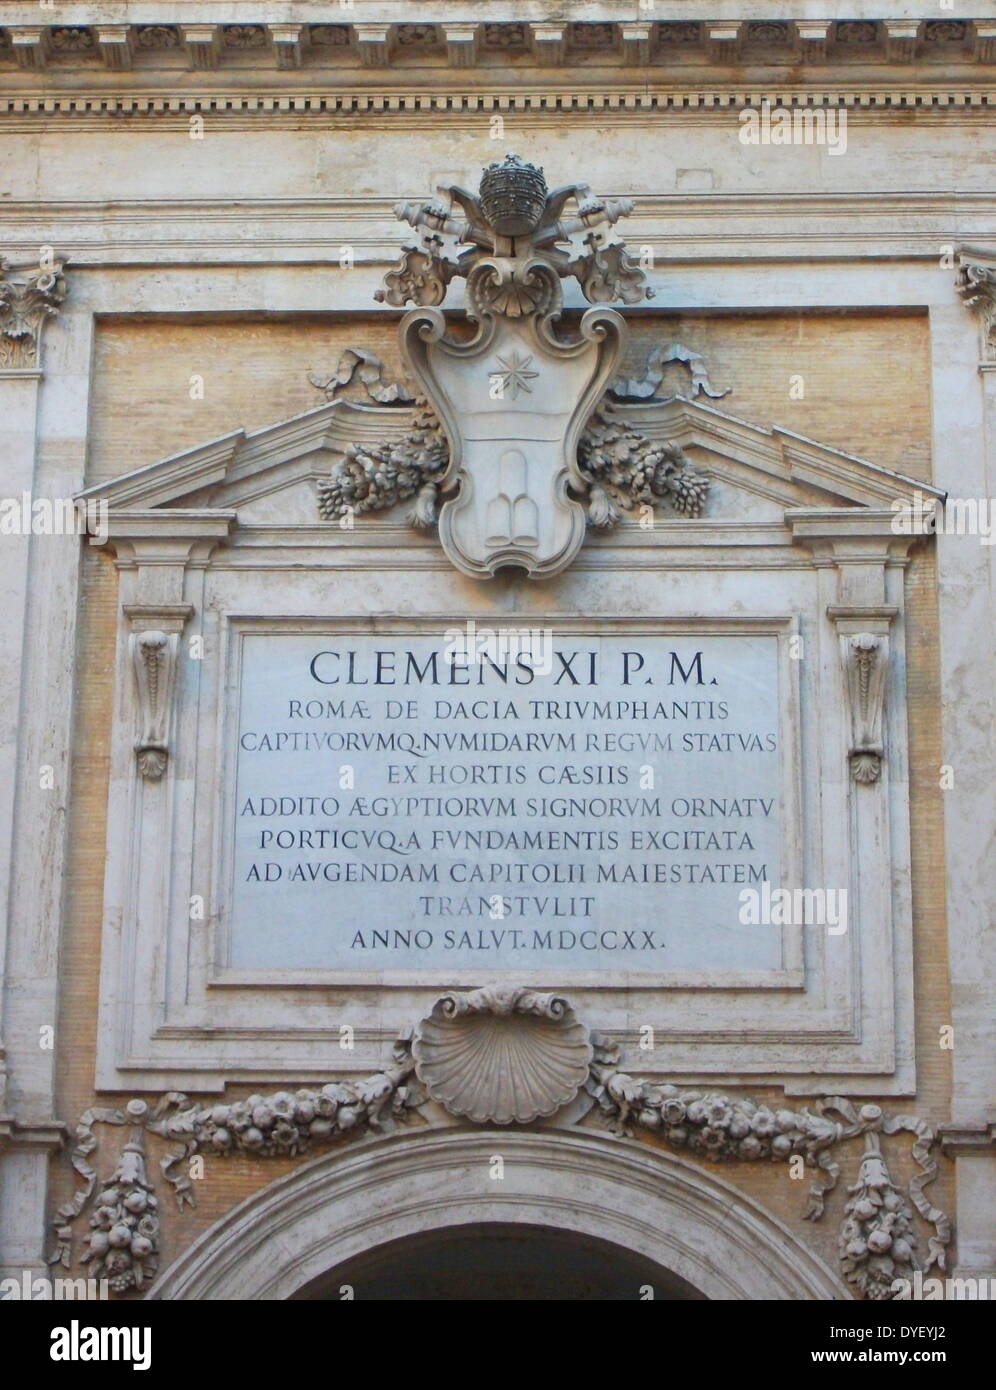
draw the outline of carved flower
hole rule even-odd
[[[293,1113],[294,1122],[300,1125],[310,1124],[315,1117],[317,1112],[315,1098],[312,1093],[305,1091],[298,1091],[296,1098]]]
[[[766,1151],[765,1146],[756,1135],[750,1135],[740,1141],[737,1147],[737,1152],[740,1157],[747,1160],[753,1160],[762,1157]]]
[[[249,1104],[244,1101],[239,1101],[229,1107],[229,1123],[232,1130],[237,1134],[241,1134],[250,1126],[252,1119],[252,1113]]]
[[[666,1099],[661,1106],[662,1116],[668,1125],[678,1124],[686,1118],[686,1107],[683,1101],[676,1099]]]
[[[751,1128],[755,1134],[764,1137],[772,1136],[777,1133],[778,1127],[775,1115],[766,1107],[759,1107],[751,1119]]]
[[[731,1138],[739,1140],[749,1135],[751,1131],[751,1122],[749,1116],[738,1110],[731,1114],[728,1131]]]
[[[292,1120],[295,1113],[297,1102],[293,1094],[286,1092],[278,1092],[271,1098],[271,1105],[274,1113],[279,1119]]]
[[[310,29],[310,37],[313,44],[321,46],[346,46],[349,42],[349,27],[345,25],[326,24],[328,25],[313,25]]]
[[[299,1141],[300,1133],[296,1126],[281,1118],[275,1123],[271,1133],[271,1140],[277,1148],[286,1151],[292,1151]]]
[[[150,49],[166,49],[178,46],[179,40],[176,30],[172,26],[158,25],[148,25],[139,27],[138,34],[139,46]]]
[[[256,48],[265,46],[266,37],[261,25],[229,25],[224,27],[224,39],[226,47],[243,48]]]
[[[705,1150],[714,1155],[718,1155],[723,1149],[727,1142],[727,1135],[724,1129],[711,1125],[707,1125],[700,1130],[699,1139]]]
[[[713,1097],[705,1103],[706,1119],[709,1126],[719,1129],[725,1129],[729,1126],[732,1116],[732,1107],[725,1097]]]

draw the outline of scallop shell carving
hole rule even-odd
[[[442,995],[415,1031],[412,1047],[416,1073],[432,1097],[450,1112],[478,1123],[525,1123],[553,1113],[574,1098],[587,1078],[593,1050],[587,1030],[577,1019],[569,1002],[560,995],[538,993],[530,989],[492,987],[459,994]]]

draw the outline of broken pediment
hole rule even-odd
[[[683,397],[619,401],[607,393],[580,439],[580,457],[608,456],[613,483],[604,488],[605,498],[588,497],[588,527],[607,535],[641,520],[650,508],[657,521],[693,519],[732,526],[782,522],[786,509],[860,507],[886,509],[941,494],[928,484],[781,428],[745,421],[709,402]],[[334,546],[345,532],[373,524],[407,531],[427,480],[417,466],[386,471],[367,499],[361,496],[351,516],[328,503],[345,468],[365,477],[385,453],[399,455],[414,435],[423,454],[435,449],[446,462],[446,441],[436,418],[422,405],[364,403],[338,397],[315,409],[252,432],[237,430],[86,490],[82,497],[105,502],[114,513],[159,509],[234,511],[238,525],[320,528]],[[641,464],[641,457],[657,455],[661,492],[644,502],[625,481]],[[681,480],[686,471],[698,488],[682,511]],[[423,529],[431,528],[433,517],[415,518]]]

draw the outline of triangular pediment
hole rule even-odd
[[[368,404],[341,398],[278,423],[249,432],[237,430],[90,488],[81,496],[106,502],[113,511],[219,509],[236,513],[243,524],[312,525],[318,520],[316,487],[351,444],[374,446],[402,438],[412,426],[412,408]],[[674,396],[664,399],[612,402],[615,412],[644,435],[680,445],[712,482],[706,519],[736,524],[778,521],[787,508],[891,507],[897,500],[913,502],[916,495],[943,496],[930,485],[783,428],[756,424],[697,400]],[[402,503],[380,515],[383,521],[403,522],[409,505]]]

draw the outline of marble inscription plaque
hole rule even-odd
[[[565,975],[580,971],[662,974],[673,970],[777,970],[782,964],[780,929],[741,923],[741,891],[782,882],[782,780],[778,644],[776,635],[538,632],[531,643],[462,649],[439,633],[243,632],[234,747],[236,772],[228,830],[234,841],[227,965],[236,969],[429,972],[442,980],[457,972]]]

